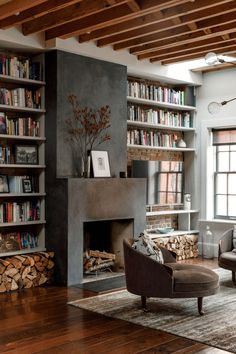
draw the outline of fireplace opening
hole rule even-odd
[[[133,238],[134,230],[134,219],[117,219],[115,220],[100,220],[84,222],[83,227],[83,282],[88,281],[94,281],[95,279],[99,279],[119,276],[124,274],[123,238]]]

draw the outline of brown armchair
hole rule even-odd
[[[225,231],[219,241],[219,242],[218,265],[223,268],[232,271],[232,280],[234,284],[235,286],[236,284],[236,279],[235,275],[236,271],[236,253],[232,251],[233,249],[233,229],[228,229],[230,230]]]
[[[203,297],[215,294],[218,290],[219,286],[219,277],[215,272],[202,266],[198,265],[183,264],[177,263],[172,253],[165,248],[159,247],[161,248],[164,260],[164,264],[158,263],[158,262],[143,254],[132,247],[133,239],[126,239],[123,241],[124,251],[124,256],[125,270],[127,290],[132,293],[141,296],[142,307],[146,310],[146,301],[147,297],[174,298],[187,298],[198,297],[198,309],[200,316],[204,313],[202,309]]]

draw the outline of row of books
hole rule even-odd
[[[178,141],[180,137],[178,134],[174,133],[167,133],[154,131],[150,130],[135,129],[131,130],[127,130],[127,144],[132,145],[150,146],[155,147],[171,147],[176,148],[177,146],[177,141]]]
[[[19,136],[27,136],[36,137],[40,136],[40,122],[30,117],[20,117],[8,118],[7,114],[3,112],[0,112],[0,134],[14,135]]]
[[[37,145],[0,145],[0,164],[21,164],[34,165],[38,164],[38,149]]]
[[[0,74],[19,78],[23,78],[35,80],[42,80],[42,66],[40,62],[33,62],[28,58],[19,58],[16,56],[7,56],[4,54],[0,54]]]
[[[0,104],[13,106],[16,107],[29,108],[40,109],[41,107],[41,93],[39,89],[37,90],[31,90],[20,87],[20,88],[11,89],[5,88],[0,88]]]
[[[8,233],[0,233],[0,252],[10,252],[25,249],[30,249],[37,248],[38,246],[38,236],[31,232],[12,232]]]
[[[186,104],[185,103],[185,92],[182,90],[171,88],[164,86],[158,86],[154,84],[135,81],[129,81],[128,79],[127,84],[127,95],[131,97],[152,100],[161,102],[172,103],[182,105]]]
[[[168,111],[160,109],[144,108],[139,106],[133,105],[128,105],[128,120],[148,123],[155,124],[161,124],[176,127],[188,127],[186,128],[192,127],[192,121],[190,113],[184,111],[182,112]]]
[[[5,202],[0,204],[0,223],[22,222],[33,221],[41,220],[40,219],[40,202],[38,201],[27,201],[23,202]]]

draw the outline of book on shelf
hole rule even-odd
[[[192,127],[191,117],[189,112],[173,111],[166,110],[160,109],[156,109],[144,107],[140,107],[139,105],[132,105],[128,104],[128,120],[147,123],[154,124],[158,124],[171,126],[176,127],[184,127],[188,128]]]
[[[172,133],[167,133],[155,130],[154,131],[150,130],[136,129],[132,129],[127,131],[127,144],[132,145],[148,146],[155,147],[167,147],[176,148],[177,146],[177,142],[182,136],[182,134]]]
[[[0,223],[25,222],[32,221],[36,221],[40,220],[40,201],[27,201],[25,202],[5,202],[0,204]]]
[[[8,233],[0,233],[0,252],[11,252],[20,250],[25,249],[32,249],[38,247],[38,238],[34,233],[30,232],[10,232]]]
[[[184,90],[165,86],[160,84],[140,81],[128,80],[127,83],[127,95],[131,97],[144,99],[176,104],[183,105],[185,104],[185,94]]]
[[[4,105],[8,105],[16,107],[25,108],[29,108],[40,109],[41,107],[41,93],[39,89],[37,90],[29,90],[22,87],[17,87],[19,88],[12,89],[4,88],[0,88],[0,104]]]
[[[8,55],[4,54],[0,54],[0,74],[3,75],[19,78],[37,80],[42,80],[42,64],[39,62],[34,62],[32,61],[28,58],[20,58],[14,55]]]

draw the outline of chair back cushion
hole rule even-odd
[[[138,238],[134,239],[134,242],[132,246],[135,249],[149,257],[162,264],[164,263],[164,260],[161,249],[157,246],[155,242],[150,238],[148,234],[145,231],[139,235]]]

